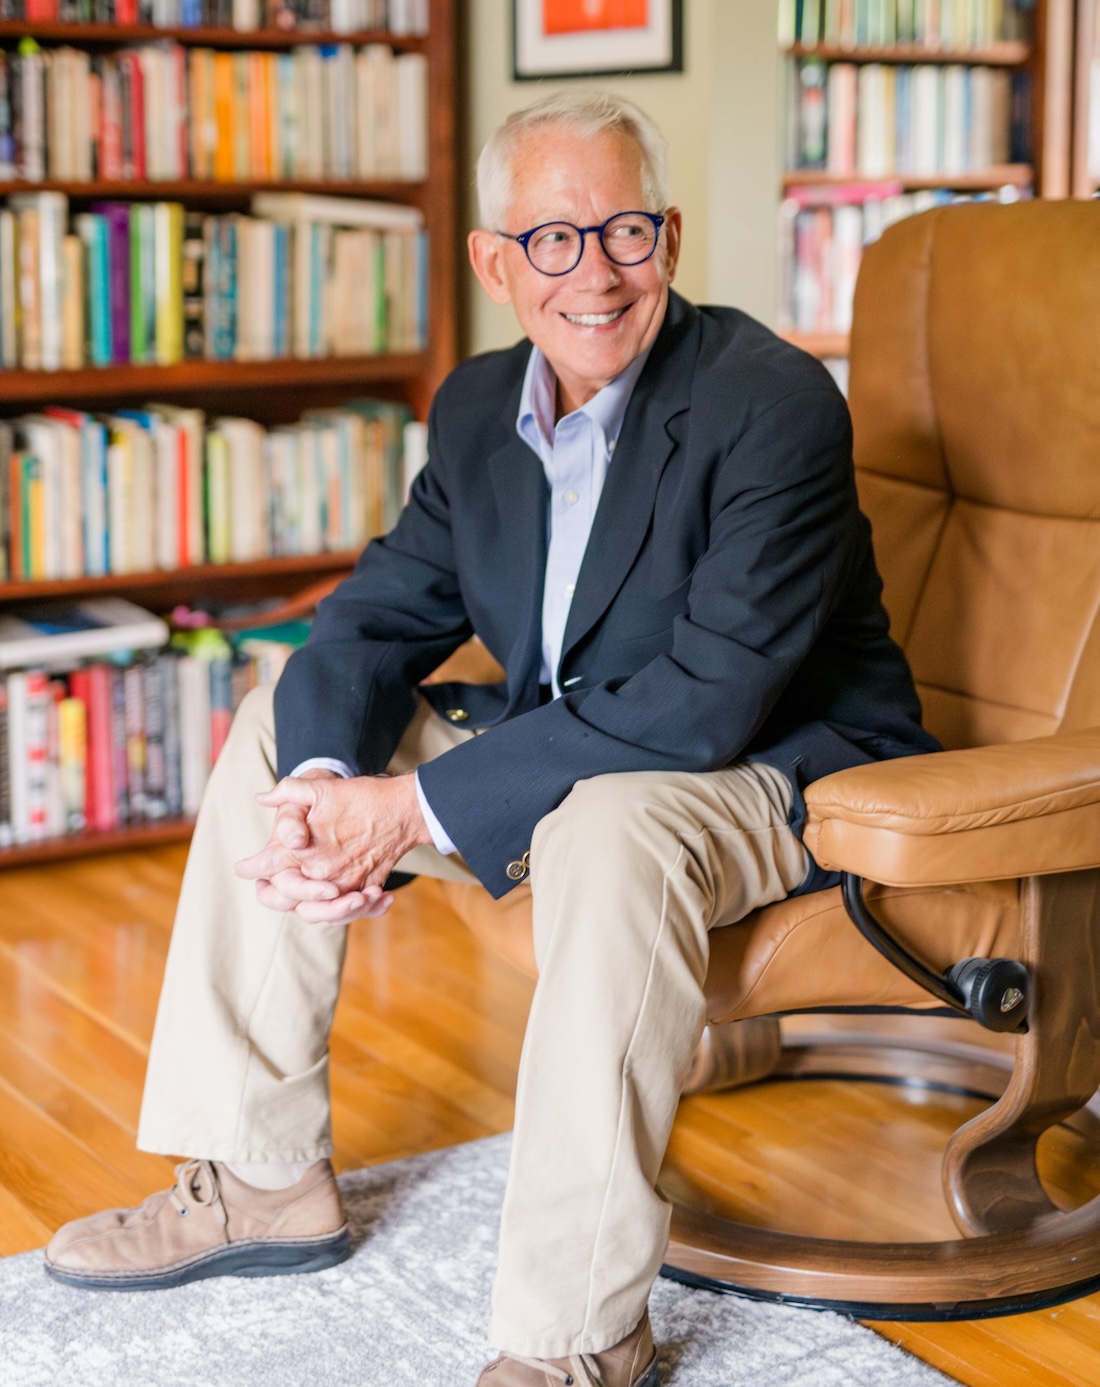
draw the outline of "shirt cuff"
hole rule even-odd
[[[430,833],[435,847],[442,855],[452,855],[457,849],[430,806],[420,783],[419,770],[415,774],[415,787],[420,809]]]
[[[292,778],[302,775],[305,771],[313,769],[322,769],[331,771],[343,778],[356,778],[356,772],[344,762],[337,759],[325,757],[307,758],[299,764],[289,773]]]

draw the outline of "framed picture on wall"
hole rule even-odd
[[[518,80],[682,71],[682,0],[513,0],[513,76]]]

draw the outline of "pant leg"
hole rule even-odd
[[[504,1206],[490,1338],[506,1350],[543,1358],[602,1350],[629,1334],[640,1318],[667,1246],[670,1208],[654,1189],[685,1078],[703,1027],[709,928],[738,921],[756,907],[782,898],[805,880],[809,857],[787,824],[792,796],[790,784],[772,768],[746,763],[712,774],[625,774],[584,781],[537,828],[530,850],[538,979],[521,1058],[512,1158]]]
[[[243,701],[204,794],[186,866],[151,1047],[138,1138],[142,1150],[223,1160],[284,1162],[314,1159],[331,1154],[327,1040],[337,1000],[348,927],[310,924],[258,904],[253,883],[234,876],[233,863],[258,851],[270,836],[275,813],[255,803],[255,794],[277,783],[272,688],[252,691]],[[470,735],[447,726],[422,704],[393,761],[393,770],[409,769]],[[418,848],[399,863],[403,870],[474,880],[459,858],[445,858],[430,848]]]

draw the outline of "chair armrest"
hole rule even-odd
[[[822,868],[851,873],[888,886],[937,886],[1080,870],[1100,866],[1100,727],[1050,737],[873,763],[827,776],[807,787],[805,845]]]

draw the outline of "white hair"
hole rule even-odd
[[[500,230],[512,200],[512,161],[516,145],[526,136],[541,127],[551,125],[565,128],[589,140],[606,131],[619,131],[633,138],[640,149],[642,186],[647,207],[628,210],[661,211],[668,205],[667,143],[652,119],[627,99],[602,90],[573,90],[551,94],[529,107],[510,115],[486,142],[479,156],[476,175],[481,227],[491,230]]]

